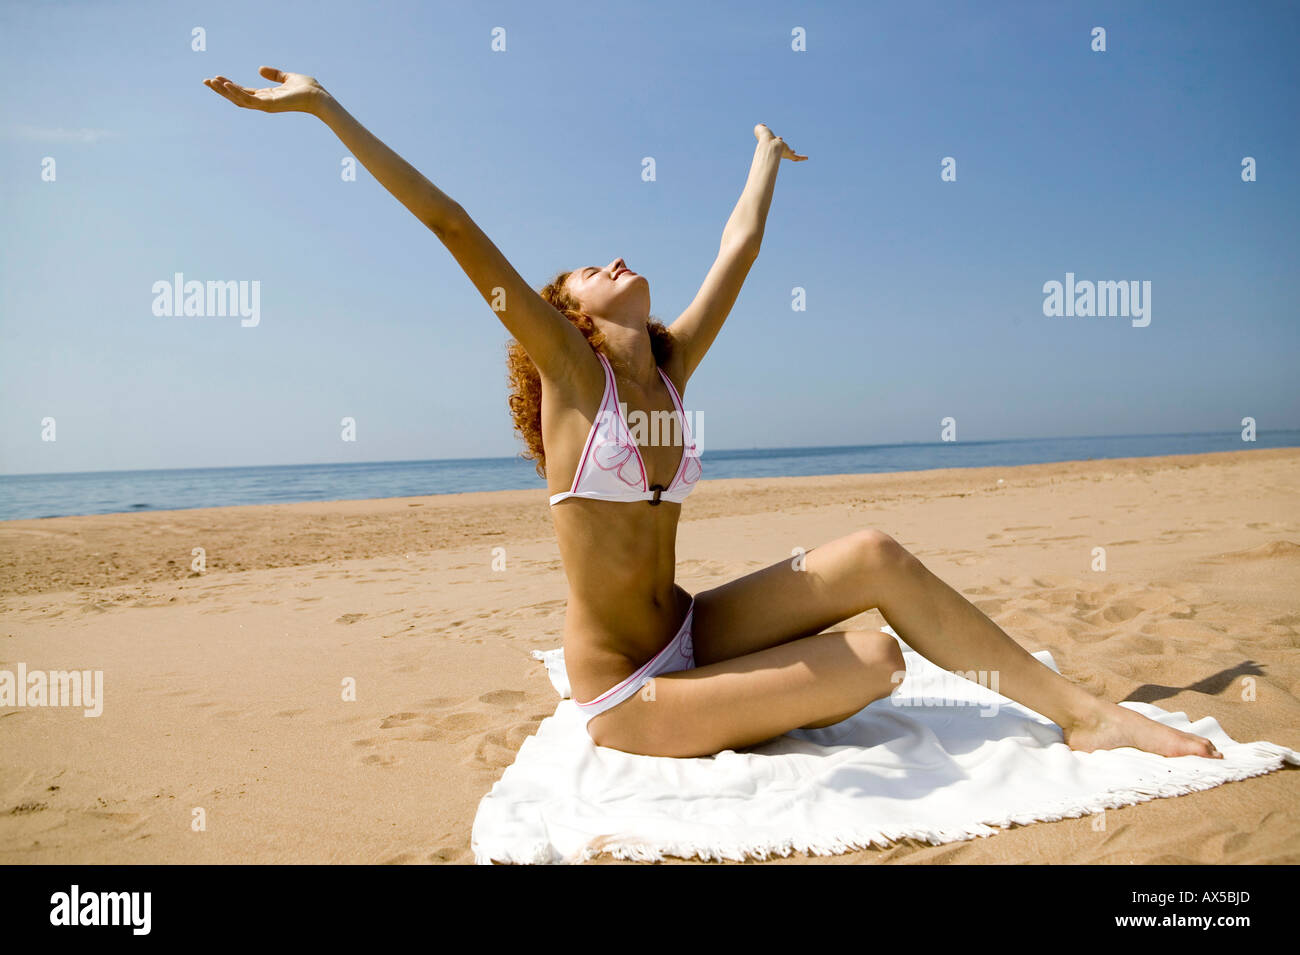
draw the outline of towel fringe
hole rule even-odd
[[[507,858],[493,860],[488,852],[475,851],[475,863],[511,862],[518,864],[582,864],[605,854],[622,861],[661,862],[670,857],[715,862],[765,861],[798,853],[814,856],[831,856],[875,847],[886,848],[908,838],[935,846],[975,838],[987,838],[1010,826],[1078,818],[1111,809],[1211,789],[1220,785],[1273,772],[1287,763],[1300,765],[1300,753],[1263,741],[1241,745],[1233,755],[1234,762],[1249,764],[1230,767],[1198,768],[1165,768],[1165,776],[1087,798],[957,826],[943,827],[909,827],[858,831],[806,839],[797,837],[757,844],[667,842],[655,844],[619,841],[617,836],[601,837],[599,846],[589,846],[567,858],[560,857],[547,842],[506,853]]]

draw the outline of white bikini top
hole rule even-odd
[[[605,356],[595,352],[605,369],[606,383],[604,395],[591,429],[571,489],[549,497],[551,506],[570,497],[620,502],[649,501],[653,506],[664,500],[680,503],[690,494],[702,473],[700,456],[683,411],[680,397],[670,379],[658,369],[671,394],[681,428],[683,454],[676,474],[666,489],[659,485],[648,487],[645,464],[621,412],[613,370]]]

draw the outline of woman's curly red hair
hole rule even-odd
[[[538,370],[521,345],[512,338],[507,345],[507,376],[511,391],[508,401],[515,429],[527,446],[521,454],[522,458],[535,460],[537,473],[545,479],[545,451],[542,440],[541,417],[541,382]],[[540,296],[555,308],[581,331],[594,351],[605,355],[605,335],[598,330],[590,317],[582,313],[580,304],[568,291],[565,284],[572,271],[566,271],[558,274],[539,291]],[[652,317],[647,323],[655,362],[662,369],[672,354],[672,338],[666,326]]]

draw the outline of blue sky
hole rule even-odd
[[[782,164],[761,254],[723,331],[685,393],[685,407],[706,417],[706,449],[938,441],[941,417],[956,417],[959,439],[1233,430],[1249,414],[1262,430],[1300,427],[1296,290],[1300,188],[1296,175],[1300,16],[1294,3],[364,3],[10,3],[0,7],[0,214],[0,473],[506,456],[519,451],[506,406],[504,330],[439,242],[367,174],[341,181],[342,144],[314,117],[240,111],[199,82],[217,72],[255,86],[259,64],[315,75],[348,110],[468,210],[535,288],[557,270],[623,258],[651,281],[652,313],[670,323],[695,295],[749,172],[755,123],[765,122],[810,161]],[[179,272],[188,279],[260,281],[260,321],[154,316],[152,284]],[[1044,282],[1081,279],[1151,281],[1151,321],[1043,316]],[[357,442],[339,440],[343,416],[357,419]],[[940,181],[942,158],[957,159],[957,181]],[[641,181],[642,157],[655,157],[657,181]],[[807,289],[807,311],[791,311],[793,287]],[[806,29],[807,52],[791,51],[792,28]],[[1241,181],[1244,156],[1256,158],[1257,182]],[[1107,29],[1105,53],[1090,49],[1094,26]],[[491,51],[493,27],[506,28],[506,52]],[[43,418],[55,418],[57,441],[41,441]],[[193,27],[206,30],[206,52],[191,50]],[[41,181],[43,159],[55,159],[56,181]]]

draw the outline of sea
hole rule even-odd
[[[0,475],[0,520],[241,505],[382,498],[515,489],[545,489],[531,462],[518,457],[489,458],[67,473]],[[1010,466],[1051,462],[1172,455],[1300,446],[1300,430],[1259,432],[1254,442],[1244,442],[1240,432],[1106,436],[822,447],[708,450],[703,453],[704,479],[878,473],[964,467]]]

